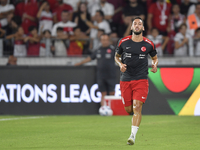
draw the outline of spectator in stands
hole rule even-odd
[[[15,9],[14,5],[8,3],[10,2],[7,0],[1,0],[0,3],[1,1],[0,6],[0,27],[4,27],[8,24],[7,17],[11,14],[13,14]]]
[[[195,32],[194,41],[194,56],[200,56],[200,28],[197,28]]]
[[[51,44],[51,40],[50,37],[51,39],[51,31],[49,30],[44,30],[42,33],[41,37],[40,46],[39,56],[52,56],[52,54],[50,50],[52,43]],[[49,42],[50,42],[49,45],[50,43],[49,47],[49,51],[46,50],[47,46],[46,48],[47,44],[46,46],[46,40],[50,39],[49,40],[50,40]]]
[[[87,34],[88,36],[90,32],[90,27],[86,24],[84,20],[81,19],[84,18],[85,18],[90,21],[91,20],[90,15],[87,10],[87,4],[85,2],[81,2],[79,5],[78,10],[78,12],[74,13],[73,18],[74,18],[73,20],[77,25],[77,27],[81,29],[81,31]],[[83,17],[80,16],[85,16]]]
[[[101,1],[99,0],[85,0],[87,3],[88,12],[91,14],[92,14],[92,9],[94,5],[99,3]]]
[[[10,39],[14,38],[14,56],[19,57],[23,57],[27,56],[27,51],[26,46],[24,41],[25,37],[24,31],[22,27],[19,27],[17,32],[14,34],[7,36],[6,39]]]
[[[8,61],[6,65],[7,66],[16,66],[17,64],[17,58],[12,55],[10,55],[8,59]]]
[[[62,20],[61,15],[64,10],[69,12],[69,20],[72,20],[73,10],[73,9],[70,5],[66,4],[63,3],[63,0],[57,0],[58,4],[59,4],[53,11],[53,19],[54,23],[60,22]]]
[[[4,37],[5,33],[7,32],[1,28],[0,29],[0,38]]]
[[[54,40],[53,45],[51,49],[54,55],[57,56],[67,56],[67,49],[69,46],[68,41],[69,37],[67,33],[63,32],[64,31],[62,27],[58,27],[56,30],[56,40]]]
[[[72,22],[68,19],[70,19],[70,12],[63,10],[65,11],[62,11],[61,17],[62,21],[59,22],[54,25],[52,31],[52,36],[55,37],[57,36],[56,32],[58,27],[62,27],[65,33],[66,33],[70,36],[73,35],[73,28],[77,26],[76,23]]]
[[[24,0],[19,0],[21,1],[17,1],[14,3],[15,7],[15,11],[14,12],[15,16],[21,17],[21,19],[23,14],[24,8],[24,4],[25,6]]]
[[[181,24],[186,22],[186,18],[185,15],[181,14],[180,11],[180,6],[178,4],[174,4],[172,7],[172,13],[169,18],[168,34],[168,35],[170,39],[167,46],[167,51],[169,54],[173,54],[174,48],[174,38],[175,34],[179,31],[179,27]]]
[[[165,0],[157,0],[157,2],[150,5],[150,7],[148,11],[147,25],[148,27],[148,33],[150,33],[151,29],[154,27],[158,29],[160,34],[164,35],[165,37],[167,34],[167,30],[166,32],[168,25],[168,21],[169,23],[168,16],[170,15],[171,9],[171,4],[165,2]]]
[[[82,0],[63,0],[63,2],[71,6],[72,7],[74,12],[78,11],[78,8],[79,2],[82,2]]]
[[[132,21],[131,17],[125,17],[124,15],[123,20],[123,24],[119,26],[118,31],[118,37],[120,37],[121,38],[132,34],[131,27],[132,25]]]
[[[74,36],[70,38],[70,45],[67,52],[68,56],[78,55],[82,55],[84,52],[84,54],[88,54],[87,49],[86,45],[87,46],[89,45],[88,42],[89,37],[87,36],[82,32],[81,31],[79,27],[75,27],[74,30]]]
[[[154,28],[152,28],[151,33],[150,35],[147,35],[148,40],[149,39],[155,44],[158,57],[159,56],[163,56],[163,53],[167,44],[169,40],[169,37],[161,35],[159,35],[159,33],[158,29]]]
[[[196,5],[196,4],[200,2],[200,0],[197,0],[197,2],[192,4],[189,8],[188,11],[187,16],[191,15],[191,14],[195,13]]]
[[[50,4],[49,6],[48,2],[44,2],[41,6],[37,14],[37,18],[40,20],[39,23],[39,33],[42,32],[46,30],[50,30],[51,32],[53,25],[53,18],[52,14],[50,10]]]
[[[26,4],[25,2],[24,9],[22,19],[22,26],[24,30],[25,34],[28,34],[29,30],[29,27],[32,26],[37,26],[37,18],[36,18],[38,10],[38,6],[36,2],[32,2],[31,0],[28,0]]]
[[[107,0],[107,2],[112,4],[114,7],[114,17],[113,15],[112,20],[114,23],[118,23],[121,22],[121,17],[123,8],[125,5],[125,1],[123,0],[116,0],[118,1],[114,0]]]
[[[101,35],[105,34],[105,31],[102,29],[98,29],[97,38],[92,39],[90,43],[90,50],[93,51],[97,50],[101,45],[100,39]]]
[[[38,36],[38,31],[36,27],[34,26],[30,26],[29,29],[29,34],[30,32],[29,36],[27,36],[24,40],[24,41],[29,43],[28,44],[27,56],[39,56],[40,42],[41,39],[39,35]]]
[[[187,21],[188,31],[187,32],[191,34],[192,38],[194,35],[195,31],[199,26],[200,28],[200,20],[199,22],[200,18],[200,3],[198,3],[197,2],[196,7],[195,13],[192,14],[187,17]]]
[[[188,56],[188,54],[191,56],[193,56],[193,44],[192,37],[188,34],[186,33],[187,27],[187,25],[186,24],[182,24],[181,23],[179,32],[175,35],[174,39],[175,43],[174,56]]]
[[[124,6],[123,13],[123,17],[131,17],[129,18],[133,19],[137,16],[140,16],[142,19],[143,21],[145,18],[145,14],[144,7],[142,5],[138,4],[137,0],[129,0],[129,4],[125,7]]]
[[[114,6],[111,4],[106,1],[108,0],[100,0],[100,2],[95,4],[92,8],[91,13],[92,18],[93,22],[95,19],[95,15],[97,10],[101,10],[104,14],[105,17],[103,18],[106,20],[111,21],[112,18],[114,14]]]
[[[102,29],[104,30],[106,34],[110,34],[111,32],[110,26],[108,22],[104,19],[104,15],[103,11],[100,10],[96,11],[96,13],[94,19],[95,20],[93,25],[90,21],[86,20],[86,18],[82,18],[84,21],[85,19],[86,24],[92,28],[90,34],[90,38],[94,39],[95,38],[97,37],[98,29]]]
[[[189,9],[189,8],[193,3],[190,2],[190,0],[183,0],[183,1],[180,6],[180,10],[181,14],[185,15],[186,17]]]

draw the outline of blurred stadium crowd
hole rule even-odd
[[[78,56],[90,54],[100,46],[99,38],[104,33],[109,34],[112,43],[115,47],[119,39],[123,37],[131,34],[131,29],[132,20],[135,16],[139,16],[144,19],[145,30],[144,35],[155,43],[158,52],[158,56],[200,56],[200,0],[0,0],[0,42],[1,56],[6,56],[13,55],[17,57],[36,56]]]

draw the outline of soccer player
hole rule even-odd
[[[101,106],[103,106],[105,105],[104,100],[104,98],[106,94],[110,95],[114,95],[115,86],[116,82],[116,77],[115,62],[114,58],[115,54],[115,50],[114,46],[110,45],[110,42],[109,37],[107,34],[103,34],[100,38],[101,43],[101,47],[100,47],[89,56],[85,59],[79,63],[75,64],[75,66],[79,66],[92,60],[97,59],[97,82],[99,90],[101,93]]]
[[[131,28],[132,32],[132,35],[124,37],[125,38],[120,39],[118,45],[116,49],[115,60],[118,65],[119,65],[121,73],[120,82],[120,86],[122,99],[125,109],[128,113],[134,113],[132,120],[131,134],[128,140],[127,144],[134,145],[137,132],[138,131],[142,116],[141,112],[143,103],[145,103],[148,93],[148,86],[149,86],[147,77],[148,73],[148,53],[152,59],[152,67],[151,71],[156,74],[157,70],[157,66],[158,62],[156,49],[154,43],[147,38],[143,37],[142,32],[144,31],[144,27],[143,20],[139,17],[135,17],[132,24]]]

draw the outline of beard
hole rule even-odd
[[[143,30],[142,29],[138,31],[134,31],[133,29],[132,33],[136,35],[137,35],[141,34]]]

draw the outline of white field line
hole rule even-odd
[[[35,116],[33,117],[26,117],[12,118],[4,118],[0,119],[0,121],[9,121],[16,120],[29,119],[33,119],[44,118],[44,116],[38,116],[40,117]]]

